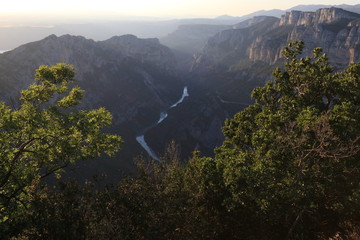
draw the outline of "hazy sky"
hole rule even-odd
[[[259,0],[95,0],[60,0],[56,1],[48,0],[11,0],[9,1],[3,1],[0,5],[0,12],[12,13],[19,12],[32,14],[36,13],[49,14],[57,14],[66,16],[79,12],[80,15],[92,12],[106,12],[110,15],[114,13],[126,16],[142,16],[165,17],[216,16],[226,14],[235,16],[239,16],[259,10],[280,9],[287,9],[300,4],[325,4],[329,5],[336,4],[359,4],[360,0],[327,0],[316,2],[313,0]]]

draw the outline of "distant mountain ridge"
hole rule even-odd
[[[350,21],[359,18],[360,14],[358,14],[348,11],[344,10],[340,8],[330,7],[332,8],[324,8],[317,10],[314,12],[306,12],[293,10],[290,12],[288,12],[281,16],[280,21],[278,26],[293,25],[298,26],[302,25],[305,26],[309,26],[313,24],[334,23],[344,20],[348,20]]]
[[[295,12],[314,12],[322,8],[330,8],[336,6],[341,7],[350,12],[360,13],[360,4],[356,5],[346,5],[299,5],[287,10],[273,9],[275,10],[262,10],[246,15],[239,17],[224,15],[215,18],[215,20],[234,22],[234,24],[229,25],[207,24],[206,25],[193,22],[192,24],[186,24],[178,26],[177,30],[169,34],[164,37],[160,38],[161,43],[169,47],[177,52],[177,56],[181,56],[180,60],[189,66],[189,61],[185,59],[188,58],[195,53],[200,52],[205,46],[209,38],[227,29],[236,29],[245,28],[256,23],[260,22],[264,19],[270,17],[282,18],[282,16],[293,11]],[[303,14],[311,15],[310,13]]]
[[[51,20],[36,20],[36,23],[28,23],[33,19],[29,19],[22,24],[17,24],[11,26],[6,21],[6,26],[0,26],[0,50],[13,49],[28,42],[40,40],[51,34],[62,35],[66,34],[75,35],[79,35],[96,40],[104,40],[116,35],[132,34],[144,38],[154,37],[158,38],[162,38],[176,31],[179,26],[184,25],[202,24],[209,25],[226,25],[231,26],[240,22],[251,18],[255,16],[270,16],[279,17],[288,11],[294,10],[307,11],[315,11],[321,8],[336,7],[355,12],[360,14],[360,4],[355,5],[301,5],[285,10],[276,9],[270,10],[262,10],[242,16],[233,16],[225,15],[214,18],[190,18],[166,20],[152,19],[144,20],[147,18],[135,18],[126,20],[104,21],[84,20],[80,22],[75,22],[71,24],[59,23],[52,23]]]
[[[317,9],[336,7],[334,8],[339,8],[356,13],[360,13],[360,4],[352,5],[343,4],[339,5],[317,5],[313,4],[315,5],[298,5],[288,9],[284,10],[277,9],[267,10],[261,10],[239,17],[234,17],[237,18],[239,22],[242,21],[258,16],[267,16],[280,17],[287,12],[290,12],[294,10],[297,11],[308,11],[313,12],[319,10]]]
[[[191,24],[187,25],[183,25],[179,26],[177,30],[170,34],[162,38],[161,39],[161,43],[175,50],[181,51],[192,54],[195,52],[200,51],[205,44],[207,39],[213,36],[217,33],[223,30],[231,28],[231,26],[227,25],[220,25]]]
[[[359,45],[360,34],[359,29],[359,24],[360,14],[358,14],[337,8],[326,8],[311,12],[292,11],[285,14],[279,19],[272,17],[261,18],[262,21],[255,21],[247,27],[222,31],[209,40],[203,51],[195,57],[194,62],[193,69],[204,70],[221,66],[230,69],[236,65],[241,59],[248,59],[252,61],[262,61],[273,65],[281,56],[281,48],[289,42],[295,40],[303,40],[307,45],[308,52],[315,47],[321,46],[329,55],[333,62],[340,67],[348,64],[352,62],[360,60]]]

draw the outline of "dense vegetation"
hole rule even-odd
[[[84,91],[77,87],[70,87],[74,80],[74,68],[62,63],[51,67],[42,66],[37,70],[34,84],[30,85],[28,89],[21,92],[21,104],[17,109],[13,109],[0,102],[0,157],[1,161],[0,178],[0,231],[18,232],[13,225],[31,206],[31,200],[37,191],[42,179],[50,175],[60,176],[62,170],[69,165],[74,163],[78,160],[92,158],[97,156],[104,152],[112,156],[120,147],[121,140],[118,136],[102,133],[102,128],[111,124],[111,114],[103,108],[89,111],[73,109],[80,103]]]
[[[70,162],[89,157],[101,152],[113,153],[120,141],[119,137],[100,134],[100,128],[109,123],[108,113],[104,110],[70,112],[59,110],[79,102],[77,87],[69,96],[41,107],[35,102],[46,103],[55,92],[62,93],[62,82],[53,77],[58,68],[39,68],[37,77],[43,72],[53,80],[41,81],[22,94],[23,104],[20,110],[13,111],[4,106],[0,124],[2,137],[2,160],[1,179],[8,180],[7,187],[1,189],[1,230],[5,238],[22,239],[328,239],[356,239],[360,238],[360,114],[360,64],[352,64],[341,72],[335,74],[320,48],[314,49],[312,57],[301,57],[303,42],[293,42],[282,51],[286,62],[284,68],[274,70],[274,80],[252,91],[255,103],[225,122],[223,130],[225,140],[222,146],[215,150],[215,158],[203,157],[196,151],[187,163],[180,163],[178,147],[173,142],[162,156],[160,163],[137,159],[137,177],[126,178],[116,184],[100,187],[97,180],[80,185],[73,181],[61,182],[54,186],[46,186],[39,179],[63,166],[62,161]],[[33,138],[39,138],[39,145],[32,144],[30,150],[21,152],[21,145]],[[46,136],[58,133],[70,138],[63,141],[52,141]],[[26,133],[21,133],[18,125],[26,122],[29,127]],[[52,85],[50,93],[36,90],[48,85]],[[11,178],[6,178],[8,169],[17,168]],[[23,157],[16,162],[10,161],[19,154]],[[15,196],[11,202],[6,200],[8,195]],[[13,193],[17,186],[23,186],[20,191]]]

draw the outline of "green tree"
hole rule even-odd
[[[352,64],[341,72],[333,72],[326,56],[321,54],[321,48],[315,48],[312,57],[301,57],[303,42],[292,42],[283,52],[286,62],[284,68],[274,70],[274,80],[253,91],[255,103],[225,122],[223,130],[225,137],[223,145],[215,150],[215,157],[201,157],[197,151],[187,164],[179,161],[178,147],[172,143],[159,162],[149,162],[141,158],[137,163],[137,176],[122,179],[120,183],[100,190],[90,183],[84,186],[71,182],[41,189],[32,195],[29,208],[22,222],[25,226],[14,235],[21,239],[229,239],[358,239],[360,232],[360,165],[360,64]],[[38,169],[37,182],[47,168]],[[50,104],[40,109],[48,111]],[[69,116],[69,111],[65,110],[65,117]],[[29,192],[32,187],[27,187],[25,192]],[[64,101],[59,98],[54,103]],[[69,126],[78,126],[72,122]]]
[[[119,136],[102,133],[102,129],[111,124],[111,114],[103,108],[92,110],[78,110],[77,106],[82,99],[83,91],[78,87],[69,87],[74,81],[74,70],[72,66],[61,63],[54,66],[41,66],[36,70],[35,81],[28,89],[21,92],[21,103],[18,109],[12,109],[1,101],[0,105],[0,225],[4,226],[21,214],[21,210],[27,208],[29,198],[41,179],[52,174],[58,177],[65,167],[79,160],[92,158],[104,153],[113,156],[119,149],[122,141]]]
[[[297,41],[284,48],[283,54],[286,60],[285,67],[274,71],[274,80],[267,83],[262,87],[254,89],[252,96],[256,102],[243,111],[236,114],[233,119],[226,121],[223,130],[226,140],[216,152],[217,169],[222,172],[225,185],[231,193],[231,198],[226,200],[229,211],[235,211],[242,208],[253,209],[253,214],[248,218],[255,218],[261,231],[257,231],[258,239],[269,239],[268,232],[272,232],[272,239],[297,238],[313,239],[322,236],[328,237],[346,232],[346,222],[359,223],[360,197],[360,64],[352,64],[341,72],[334,73],[326,55],[322,53],[320,48],[314,49],[312,57],[300,57],[304,43]]]

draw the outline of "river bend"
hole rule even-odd
[[[188,89],[186,85],[183,90],[183,93],[181,97],[177,102],[170,106],[168,110],[165,112],[161,112],[160,115],[159,119],[155,125],[154,127],[158,125],[168,117],[168,115],[167,111],[168,111],[171,109],[176,107],[183,102],[185,98],[189,96]],[[136,140],[141,146],[148,154],[150,157],[157,161],[160,161],[160,159],[156,154],[148,145],[145,140],[144,134],[145,136],[146,132],[144,132],[143,135],[140,135],[136,137]]]

